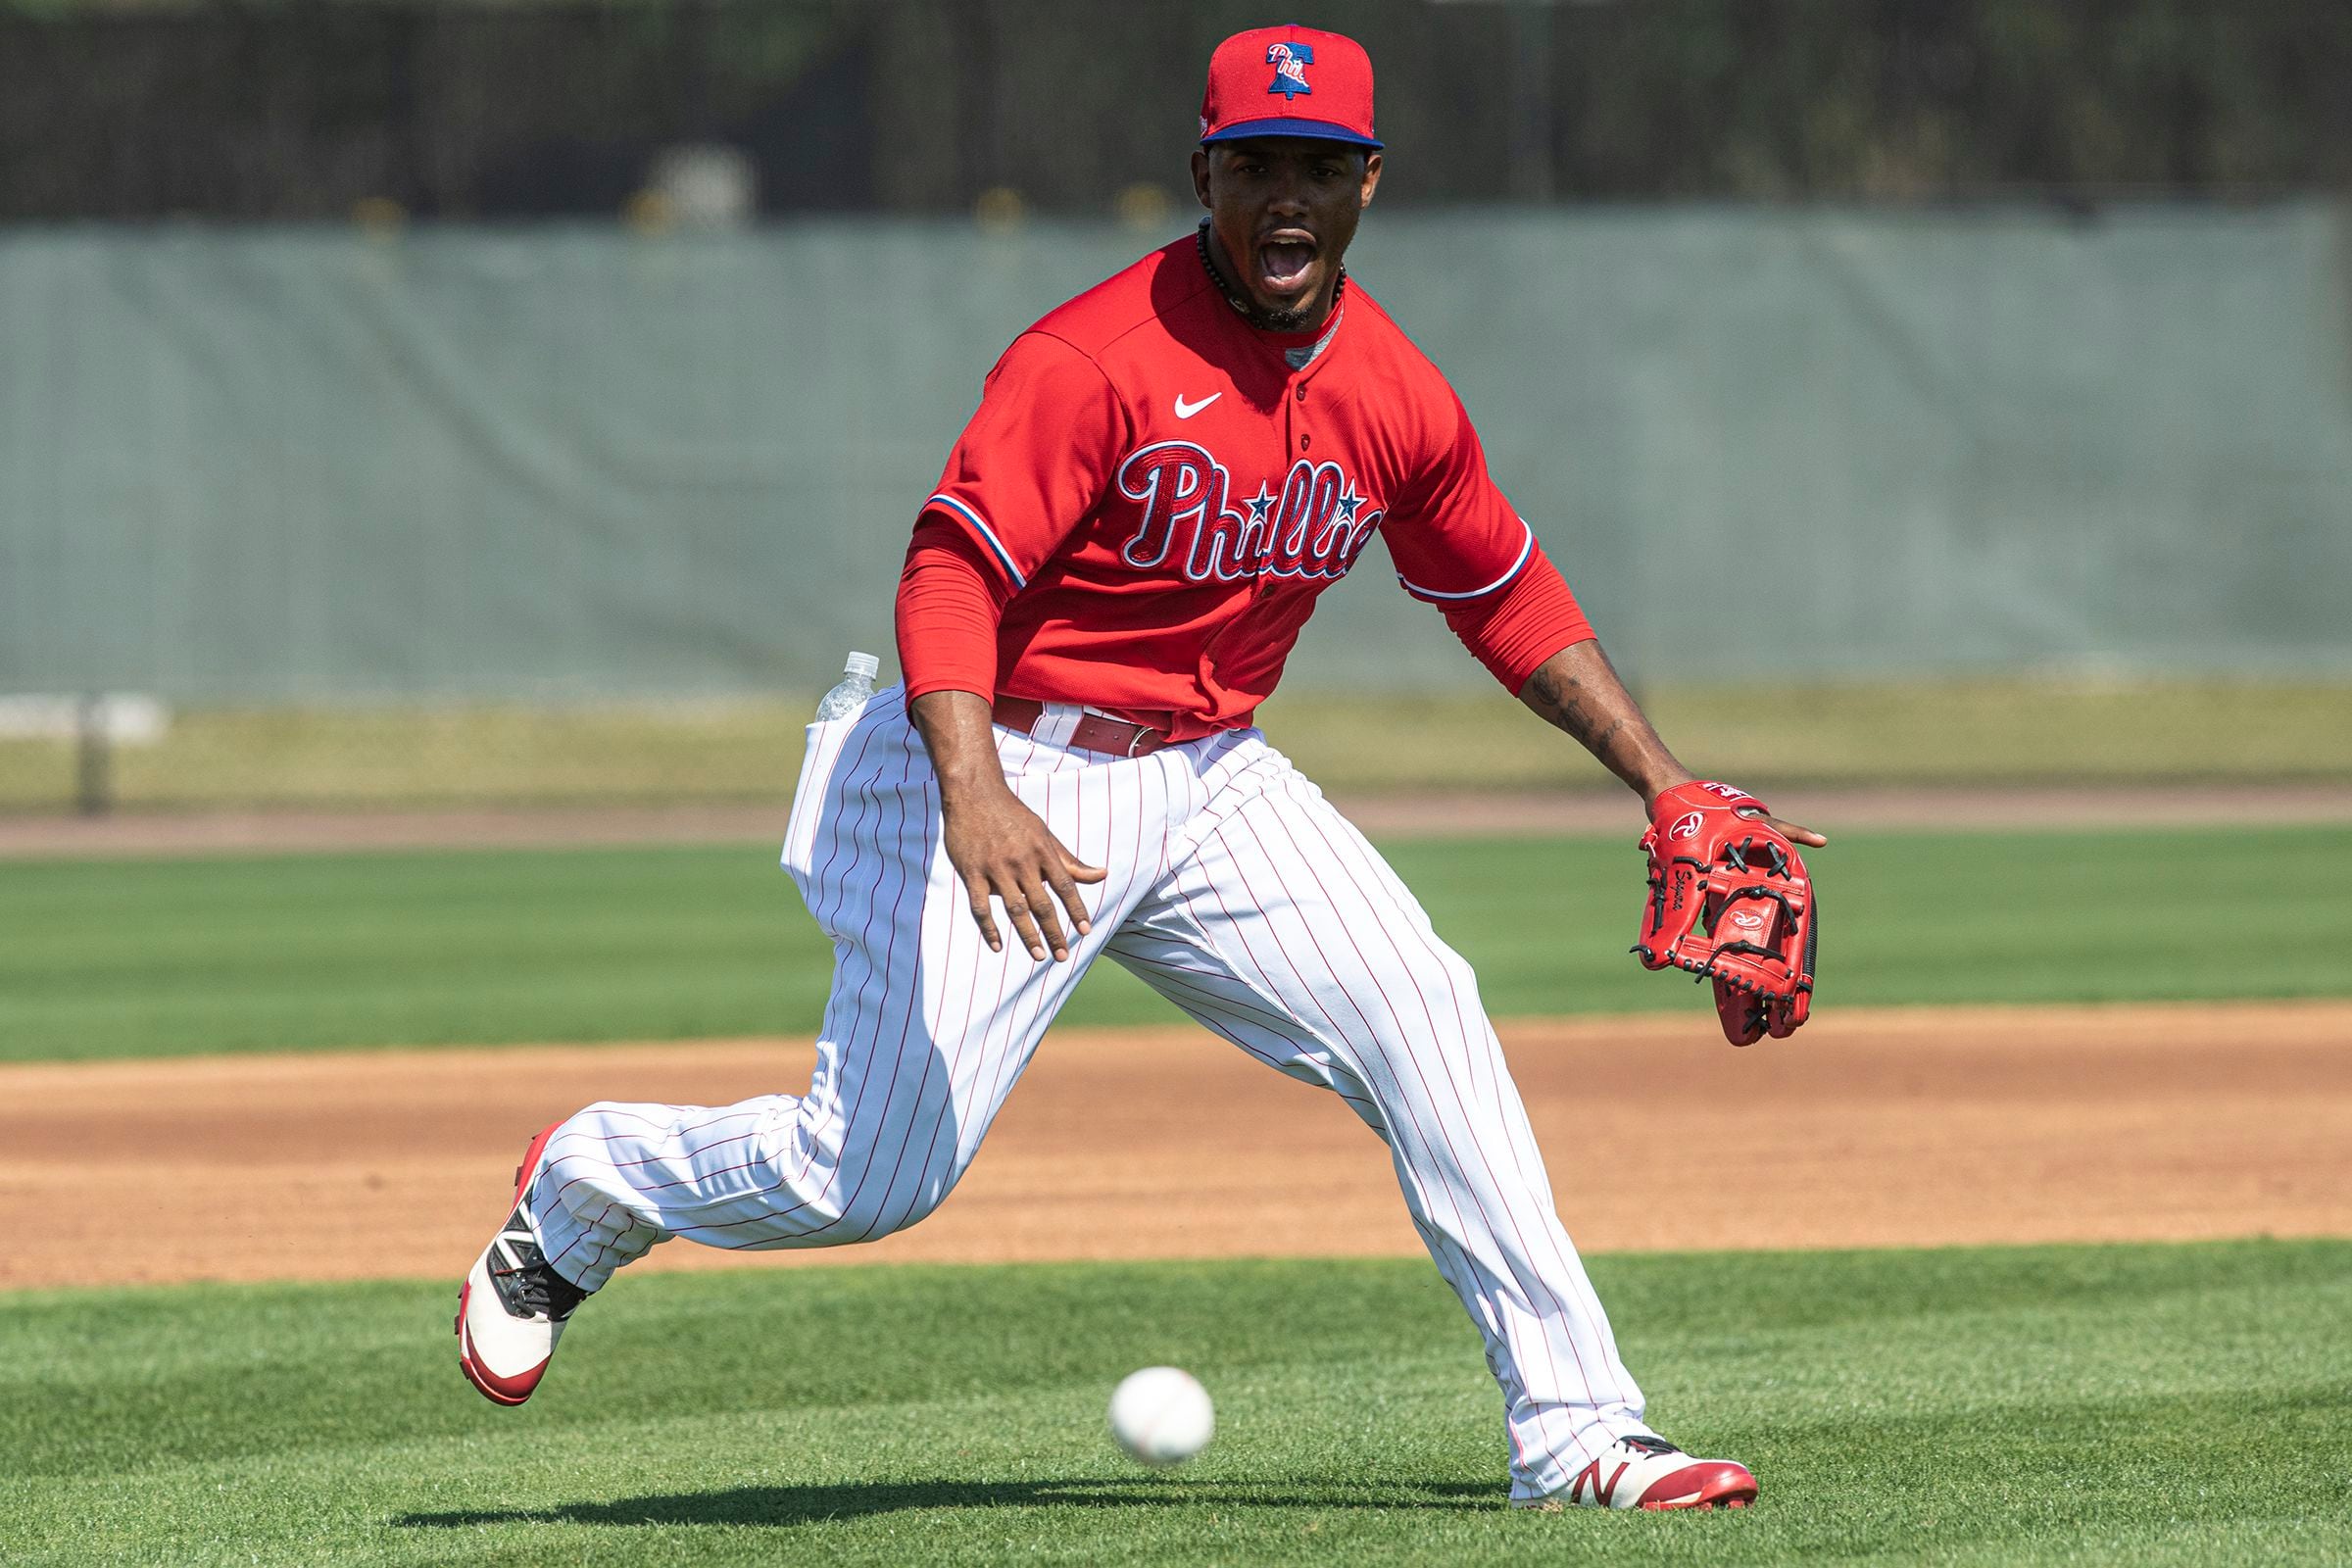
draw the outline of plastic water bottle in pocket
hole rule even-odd
[[[877,656],[854,651],[847,659],[844,678],[823,697],[816,710],[815,718],[818,722],[854,716],[874,693],[873,679],[880,669]]]

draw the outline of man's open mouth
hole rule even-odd
[[[1311,237],[1298,230],[1287,230],[1260,242],[1257,252],[1259,283],[1270,292],[1287,293],[1295,291],[1303,285],[1316,254],[1316,245]]]

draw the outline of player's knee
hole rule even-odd
[[[1484,1010],[1480,988],[1474,971],[1466,961],[1446,949],[1435,957],[1429,982],[1434,988],[1433,997],[1442,996],[1446,1005],[1457,1015],[1466,1019],[1484,1019]]]
[[[853,1203],[837,1228],[840,1244],[872,1241],[912,1228],[935,1211],[946,1197],[947,1184],[926,1183],[913,1194],[899,1193],[870,1203]]]

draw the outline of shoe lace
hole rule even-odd
[[[508,1269],[492,1269],[493,1278],[508,1282],[501,1292],[523,1315],[544,1315],[554,1321],[565,1320],[589,1293],[564,1279],[543,1263]]]
[[[562,1277],[546,1261],[537,1245],[519,1223],[519,1217],[505,1236],[505,1250],[514,1259],[511,1265],[494,1264],[488,1271],[509,1310],[520,1316],[544,1315],[552,1321],[565,1320],[590,1292]]]

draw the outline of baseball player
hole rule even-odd
[[[514,1210],[466,1278],[458,1320],[462,1367],[490,1399],[518,1405],[538,1385],[570,1313],[619,1268],[672,1236],[735,1250],[826,1247],[875,1239],[919,1221],[951,1193],[1071,988],[1099,956],[1122,964],[1201,1024],[1278,1071],[1333,1091],[1386,1142],[1415,1226],[1481,1335],[1505,1402],[1513,1502],[1527,1507],[1742,1505],[1758,1484],[1738,1462],[1693,1459],[1657,1436],[1553,1202],[1541,1155],[1470,972],[1374,849],[1250,723],[1321,593],[1380,535],[1407,593],[1438,608],[1473,655],[1535,711],[1580,741],[1651,806],[1654,843],[1738,839],[1749,857],[1820,837],[1773,819],[1739,790],[1699,784],[1667,751],[1612,670],[1567,585],[1489,476],[1477,433],[1448,384],[1341,265],[1382,173],[1368,56],[1344,35],[1279,26],[1236,34],[1213,51],[1192,170],[1203,223],[1042,318],[1004,352],[915,525],[896,604],[903,685],[811,729],[781,858],[839,956],[809,1090],[716,1107],[600,1102],[539,1135],[518,1171]],[[1670,847],[1657,849],[1643,960],[1715,973],[1735,1040],[1801,1022],[1786,989],[1732,980],[1667,913],[1685,905]]]

